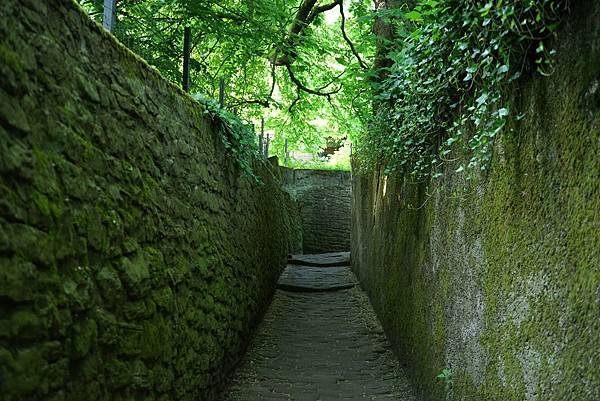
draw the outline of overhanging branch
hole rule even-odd
[[[336,0],[326,5],[316,6],[318,0],[304,0],[301,5],[291,26],[289,32],[285,41],[283,54],[277,52],[272,60],[276,66],[283,66],[287,64],[292,64],[297,56],[296,48],[298,44],[298,39],[302,36],[304,29],[314,21],[319,14],[330,10],[343,3],[343,0]]]
[[[298,89],[304,92],[315,95],[320,96],[329,97],[337,93],[341,90],[341,87],[329,92],[325,92],[309,88],[302,83],[295,75],[289,64],[285,64],[286,68],[291,81],[295,84]]]
[[[335,0],[335,1],[329,4],[317,7],[314,8],[309,16],[307,22],[306,20],[306,25],[308,25],[313,22],[316,17],[321,13],[331,10],[337,6],[342,6],[343,2],[343,0]]]
[[[270,107],[270,103],[269,100],[251,99],[253,100],[242,100],[228,104],[228,107],[233,108],[245,105],[255,104],[266,108]]]
[[[342,1],[339,1],[339,6],[341,18],[341,29],[342,35],[344,39],[349,46],[353,54],[356,58],[359,63],[360,67],[364,70],[368,70],[368,66],[365,63],[360,56],[353,43],[348,36],[345,29],[345,24],[346,20]]]

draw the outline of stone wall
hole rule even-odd
[[[293,202],[281,188],[270,167],[257,161],[255,167],[263,182],[261,186],[240,174],[222,144],[221,136],[200,106],[123,47],[86,16],[72,0],[7,0],[0,2],[0,234],[0,399],[4,401],[33,400],[73,401],[80,400],[213,400],[220,384],[245,345],[243,341],[267,305],[299,224],[292,212]]]
[[[497,142],[490,172],[470,182],[454,171],[458,166],[450,166],[441,181],[415,186],[400,177],[388,177],[378,172],[353,177],[352,261],[355,269],[402,361],[406,363],[423,400],[548,401],[587,401],[600,399],[600,246],[599,234],[600,210],[600,141],[600,3],[593,1],[578,1],[558,37],[556,72],[550,77],[530,77],[520,82],[513,92],[513,115],[526,114],[525,120],[512,122]],[[434,378],[445,367],[453,372],[452,388],[447,388]]]
[[[351,173],[343,171],[307,170],[297,170],[286,168],[282,168],[284,178],[285,188],[297,202],[302,220],[302,229],[303,249],[304,253],[318,253],[350,250],[350,237]]]

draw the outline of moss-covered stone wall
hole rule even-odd
[[[516,401],[587,401],[600,399],[600,151],[600,3],[593,1],[576,1],[557,39],[558,61],[551,77],[530,77],[519,83],[512,94],[515,115],[525,114],[523,121],[514,121],[497,142],[490,172],[470,182],[454,171],[457,166],[450,166],[441,181],[417,186],[400,177],[386,177],[380,172],[353,176],[352,258],[354,267],[399,355],[411,373],[423,400]],[[434,378],[446,367],[453,372],[452,386],[446,386]]]
[[[0,2],[0,397],[1,401],[36,400],[70,401],[81,400],[213,400],[220,384],[244,346],[244,339],[267,305],[286,257],[291,239],[300,228],[289,195],[282,191],[270,167],[258,162],[255,167],[263,182],[261,186],[242,176],[224,149],[220,136],[199,105],[118,44],[69,0],[7,0]]]
[[[351,186],[351,173],[347,171],[337,171],[281,168],[284,182],[284,187],[292,196],[298,207],[302,224],[302,251],[308,254],[333,252],[350,250]]]

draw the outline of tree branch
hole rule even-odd
[[[292,70],[290,64],[285,64],[286,68],[291,81],[295,84],[298,89],[304,92],[315,95],[320,96],[329,97],[334,94],[338,93],[341,89],[341,87],[333,91],[324,92],[306,87],[295,75]]]
[[[288,109],[288,112],[291,113],[293,112],[293,109],[296,105],[301,99],[300,92],[297,88],[296,97],[292,103],[290,105]]]
[[[345,22],[346,20],[342,1],[339,1],[339,6],[341,18],[341,28],[342,36],[349,46],[353,54],[359,62],[360,67],[364,70],[368,70],[368,66],[366,64],[362,59],[359,54],[354,45],[348,36],[345,30]]]
[[[270,100],[271,99],[275,90],[276,82],[276,65],[273,63],[272,62],[271,69],[271,75],[272,81],[271,88],[269,96]]]
[[[228,106],[232,108],[238,107],[243,105],[256,104],[266,108],[270,107],[270,103],[269,100],[266,100],[254,99],[252,100],[241,100],[237,102],[233,103],[230,103]]]
[[[288,64],[292,64],[297,55],[295,49],[297,45],[297,39],[301,37],[305,28],[313,22],[319,14],[330,10],[343,3],[343,0],[334,0],[332,3],[320,6],[316,6],[318,0],[304,0],[301,5],[291,26],[284,44],[285,48],[282,55],[276,53],[273,62],[278,66],[282,66]]]
[[[310,14],[306,22],[306,26],[313,22],[316,17],[321,13],[331,10],[337,6],[342,6],[343,2],[343,0],[336,0],[332,2],[332,3],[314,8]]]
[[[275,90],[276,82],[276,67],[273,63],[271,69],[271,73],[272,81],[270,91],[265,100],[258,99],[244,100],[240,100],[234,103],[230,103],[230,107],[236,107],[253,104],[259,105],[266,108],[270,107],[270,104],[273,99],[273,94]]]
[[[319,91],[322,91],[326,89],[342,77],[347,71],[347,69],[344,69],[342,72],[335,77],[328,83],[318,88]]]
[[[300,6],[293,23],[290,29],[290,34],[295,35],[299,34],[304,28],[307,24],[306,23],[311,15],[314,7],[318,0],[304,0]]]

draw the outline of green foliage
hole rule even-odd
[[[357,152],[365,169],[384,165],[386,170],[412,174],[417,178],[441,175],[444,164],[457,154],[467,154],[467,163],[458,167],[458,171],[473,172],[487,168],[495,138],[511,116],[511,106],[506,99],[506,86],[524,74],[535,70],[544,75],[552,73],[552,53],[547,42],[557,28],[566,0],[405,0],[394,8],[371,11],[367,0],[346,0],[343,37],[341,16],[334,20],[321,13],[298,34],[290,34],[301,1],[269,0],[240,1],[236,0],[192,2],[181,0],[121,0],[119,4],[116,36],[174,82],[181,83],[181,61],[183,30],[186,25],[192,27],[191,91],[202,94],[203,103],[210,105],[208,99],[217,97],[219,78],[226,78],[226,111],[213,106],[210,112],[229,122],[228,128],[223,128],[225,144],[245,171],[250,164],[247,158],[253,151],[254,133],[241,120],[257,123],[264,116],[267,133],[271,135],[271,153],[283,158],[286,139],[289,150],[317,154],[329,137],[347,137],[357,144]],[[80,0],[95,18],[101,19],[102,2],[98,0]],[[387,25],[394,34],[377,37],[371,31],[380,23]],[[287,66],[276,63],[281,53],[293,58]],[[332,95],[315,96],[301,87]],[[384,62],[376,63],[375,47]]]
[[[534,68],[544,76],[552,72],[551,58],[554,52],[548,50],[545,41],[553,35],[565,5],[563,0],[499,0],[477,1],[441,0],[418,0],[413,8],[398,8],[384,11],[379,15],[395,27],[396,37],[386,46],[390,67],[385,69],[383,79],[375,84],[375,113],[369,134],[362,136],[359,146],[364,166],[371,167],[383,165],[387,170],[411,174],[417,178],[440,176],[442,167],[453,151],[469,155],[469,163],[459,166],[458,171],[485,170],[491,157],[494,139],[503,128],[512,112],[505,95],[508,84]]]
[[[291,159],[286,166],[296,169],[322,170],[339,171],[350,171],[351,167],[350,166],[349,160],[345,160],[336,162],[320,161],[315,161],[305,162]]]
[[[437,381],[438,380],[445,384],[446,391],[450,391],[452,389],[453,381],[453,373],[451,368],[444,368],[436,377]]]
[[[204,113],[210,116],[213,123],[218,124],[218,129],[222,133],[221,138],[226,149],[236,162],[239,168],[248,176],[258,180],[258,177],[253,174],[252,169],[252,161],[258,150],[255,140],[256,137],[252,125],[244,123],[238,116],[222,108],[216,101],[201,94],[194,94],[193,97],[204,106]]]
[[[340,17],[335,21],[322,13],[297,36],[289,34],[301,0],[255,0],[251,1],[227,0],[188,1],[184,0],[119,0],[117,8],[117,20],[115,34],[119,40],[154,66],[167,78],[178,85],[182,80],[183,29],[188,25],[192,31],[191,92],[204,94],[203,99],[218,98],[220,77],[226,80],[226,109],[246,121],[251,121],[258,125],[260,118],[265,117],[267,131],[276,137],[272,144],[272,153],[283,155],[283,142],[287,139],[290,150],[300,150],[316,154],[324,144],[327,136],[342,137],[352,135],[364,127],[370,113],[370,96],[356,96],[369,90],[363,71],[342,35]],[[367,64],[374,55],[370,13],[368,9],[369,0],[346,0],[345,32]],[[301,90],[292,80],[285,66],[274,65],[277,54],[295,54],[290,69],[304,86],[319,91],[336,91],[335,95],[329,97],[312,95]],[[102,17],[102,0],[79,0],[83,7],[100,23]],[[249,131],[234,128],[226,140],[228,144],[247,141],[251,139],[233,138]],[[234,146],[231,151],[238,154],[245,152]],[[314,120],[324,120],[327,124],[315,125]],[[227,119],[232,116],[218,110]],[[322,0],[317,5],[328,3]]]

